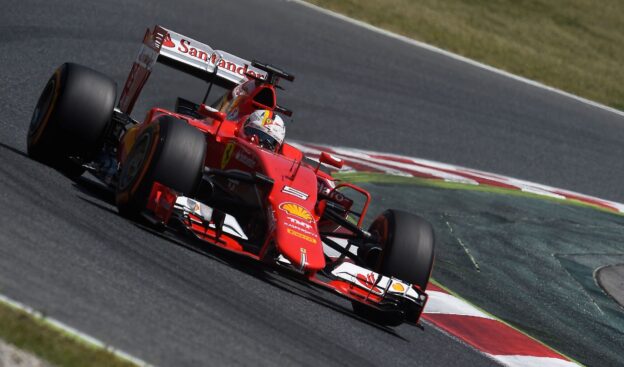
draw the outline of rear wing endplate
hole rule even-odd
[[[158,62],[201,79],[212,82],[226,88],[230,88],[247,80],[249,76],[259,78],[265,78],[267,73],[252,66],[251,62],[226,52],[213,49],[209,46],[182,35],[169,30],[160,26],[155,26],[153,30],[147,29],[140,51],[133,65],[119,100],[118,108],[122,113],[130,114],[141,91],[151,73],[153,66]]]

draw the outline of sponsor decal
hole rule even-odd
[[[287,233],[294,236],[302,239],[308,242],[315,244],[317,243],[317,240],[313,237],[300,232],[296,230],[290,229],[292,228],[287,228]]]
[[[164,38],[163,44],[162,44],[164,47],[173,48],[175,47],[175,43],[172,41],[171,36],[169,33],[167,33]]]
[[[371,290],[374,292],[380,293],[382,292],[380,288],[375,286],[376,277],[374,273],[370,272],[372,273],[370,273],[366,275],[359,273],[356,277],[357,281],[366,288]]]
[[[401,292],[401,293],[405,292],[405,287],[404,285],[400,283],[394,282],[391,287],[394,291]]]
[[[232,156],[232,154],[235,149],[235,144],[233,143],[228,143],[224,151],[221,162],[221,169],[225,168],[229,162]]]
[[[301,199],[303,200],[307,200],[309,196],[309,195],[301,191],[295,189],[289,186],[284,186],[282,190],[283,193],[286,193]]]
[[[216,62],[218,55],[209,51],[199,49],[191,46],[191,41],[184,39],[180,39],[180,43],[176,50],[183,54],[187,54],[192,57],[203,60],[205,62],[209,62],[214,65]],[[211,55],[209,58],[209,54]]]
[[[284,225],[285,226],[289,228],[297,231],[311,236],[315,236],[315,233],[311,231],[296,226],[289,223],[283,223]]]
[[[235,153],[235,158],[237,161],[250,168],[254,168],[257,164],[256,160],[253,156],[246,152],[242,150],[237,150],[236,155]]]
[[[204,50],[198,47],[194,47],[191,40],[184,38],[176,39],[172,39],[171,35],[167,34],[163,43],[163,46],[173,49],[178,53],[187,55],[211,64],[216,65],[218,59],[218,67],[229,71],[229,72],[238,74],[242,76],[250,75],[261,78],[264,75],[256,73],[252,70],[248,70],[249,65],[245,64],[239,64],[221,59],[217,53],[210,50]]]
[[[308,210],[301,206],[297,204],[290,202],[284,202],[279,205],[279,208],[288,214],[299,218],[309,222],[312,222],[314,219]]]
[[[305,221],[292,217],[287,217],[287,221],[282,224],[287,227],[288,234],[292,230],[296,231],[303,234],[307,235],[312,238],[316,238],[317,234],[311,230],[313,226]]]
[[[295,225],[302,228],[307,229],[312,229],[312,225],[310,225],[310,224],[292,217],[287,217],[287,218],[291,224],[291,225]]]

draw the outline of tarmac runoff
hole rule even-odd
[[[386,208],[397,208],[422,215],[434,225],[436,233],[436,262],[432,278],[458,294],[469,304],[516,330],[521,330],[556,349],[561,361],[573,363],[577,361],[590,365],[622,365],[624,361],[620,353],[624,345],[624,314],[614,295],[608,295],[597,285],[605,274],[611,279],[609,293],[617,288],[621,268],[612,269],[611,265],[624,264],[624,253],[621,240],[624,236],[624,218],[621,204],[568,191],[484,172],[413,158],[351,149],[299,144],[312,160],[324,149],[344,160],[348,170],[335,175],[369,189],[373,197],[369,211],[369,221]],[[470,342],[475,330],[480,330],[482,336],[493,335],[489,328],[463,328],[474,321],[474,317],[453,320],[462,316],[449,316],[446,326],[428,316],[431,303],[425,311],[425,319],[485,353],[500,356],[497,360],[506,365],[543,365],[543,361],[517,360],[509,350],[485,347],[490,342]],[[517,355],[526,356],[544,357],[543,343],[538,343],[527,349],[520,344]],[[515,339],[502,336],[489,340],[508,343]],[[440,291],[430,287],[431,293]]]

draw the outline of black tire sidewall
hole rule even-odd
[[[206,142],[204,134],[184,121],[170,116],[162,116],[143,130],[137,137],[136,141],[120,171],[119,184],[116,196],[116,200],[120,213],[125,216],[136,217],[145,207],[153,186],[154,182],[158,182],[183,195],[193,197],[196,193],[203,173],[206,151]],[[139,171],[130,178],[126,177],[129,170],[126,166],[137,152],[136,150],[140,145],[142,139],[149,139],[149,144],[146,154],[142,159]]]
[[[38,125],[33,126],[35,111],[29,127],[27,143],[28,152],[31,157],[52,165],[68,165],[68,157],[78,157],[84,162],[91,160],[101,149],[106,131],[110,123],[116,99],[116,83],[101,73],[80,65],[71,63],[65,63],[58,68],[48,82],[54,82],[54,92],[51,103],[45,112],[38,112],[44,116]],[[43,94],[37,103],[36,111],[42,101]]]
[[[385,275],[394,277],[418,286],[425,291],[432,271],[435,254],[435,238],[432,225],[421,217],[406,212],[390,209],[381,214],[372,224],[370,230],[380,235],[380,243],[383,249],[381,258],[377,270]]]

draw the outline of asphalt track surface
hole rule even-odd
[[[0,211],[0,292],[28,304],[147,361],[161,365],[275,365],[279,363],[309,365],[488,365],[492,362],[432,327],[381,329],[351,315],[346,302],[233,257],[213,252],[201,253],[172,242],[117,216],[108,193],[88,179],[75,183],[52,170],[28,159],[24,154],[26,130],[37,96],[54,68],[68,60],[88,65],[109,75],[122,86],[146,27],[160,24],[234,54],[278,64],[298,76],[281,101],[296,111],[295,122],[289,126],[289,138],[400,153],[482,169],[622,201],[624,118],[364,30],[287,1],[180,1],[175,2],[87,1],[64,2],[10,1],[0,14]],[[197,100],[203,86],[164,69],[150,82],[137,111],[155,103],[171,107],[177,94]]]

